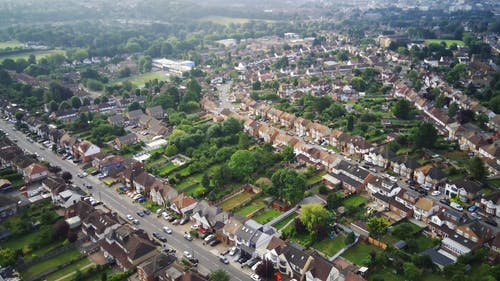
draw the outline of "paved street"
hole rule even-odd
[[[73,182],[78,186],[83,187],[84,183],[92,185],[93,189],[86,190],[97,200],[102,201],[106,206],[125,218],[127,214],[131,214],[140,221],[139,227],[144,229],[150,234],[155,231],[162,232],[162,227],[166,225],[170,227],[173,231],[172,235],[165,235],[168,240],[167,245],[177,250],[177,256],[180,257],[183,251],[191,251],[195,257],[199,259],[199,269],[203,272],[209,272],[219,268],[227,270],[231,276],[231,280],[250,280],[249,275],[240,269],[241,264],[231,261],[230,265],[224,265],[219,261],[217,256],[212,253],[213,248],[208,246],[204,246],[200,240],[196,240],[189,242],[183,238],[183,233],[178,226],[173,226],[169,223],[153,214],[141,218],[136,215],[136,212],[143,209],[139,204],[133,203],[127,197],[120,195],[112,188],[108,187],[99,181],[97,177],[91,176],[84,178],[78,178],[76,175],[81,172],[78,166],[69,161],[65,160],[48,149],[42,148],[41,144],[28,142],[26,136],[21,132],[13,130],[13,125],[2,119],[0,121],[0,127],[8,134],[10,139],[17,139],[18,146],[28,152],[33,153],[37,153],[47,161],[53,165],[60,166],[63,171],[68,171],[73,174]]]

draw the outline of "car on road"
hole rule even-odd
[[[189,223],[189,218],[187,217],[183,218],[179,221],[180,226],[181,225],[183,225],[187,223],[188,221]]]
[[[138,211],[136,214],[140,217],[144,217],[145,215],[142,211]]]
[[[440,199],[439,202],[441,202],[441,203],[446,205],[450,205],[450,201],[447,199]]]
[[[164,225],[163,230],[164,232],[168,234],[172,234],[172,231],[169,227],[165,226]]]
[[[136,200],[137,202],[141,204],[146,202],[148,200],[144,197],[140,197],[140,198]]]
[[[133,224],[138,225],[140,224],[139,220],[135,219],[133,220]]]
[[[431,195],[436,196],[438,196],[442,193],[440,191],[436,190],[434,191],[432,191]]]
[[[150,215],[151,213],[152,212],[148,209],[144,209],[143,212],[145,215]]]
[[[186,235],[185,233],[183,237],[187,240],[190,241],[194,240],[193,239],[193,238],[190,234],[186,233]]]
[[[262,280],[259,275],[255,274],[253,274],[249,277],[253,280],[256,281],[260,281]]]
[[[215,247],[217,245],[221,243],[221,241],[217,239],[212,240],[209,244],[211,247]]]
[[[154,237],[162,242],[167,242],[167,238],[166,238],[163,236],[158,232],[154,232],[153,235]]]
[[[193,255],[188,251],[184,251],[183,253],[184,257],[188,259],[192,259],[193,257]]]
[[[204,239],[211,234],[213,233],[210,232],[204,232],[206,233],[202,233],[200,236],[201,239]]]
[[[454,208],[454,209],[459,211],[462,212],[464,210],[462,206],[459,204],[455,202],[451,202],[450,205],[450,207]]]
[[[470,206],[467,210],[472,213],[476,211],[478,207],[475,205],[471,205],[473,206]]]
[[[225,256],[221,256],[219,259],[222,263],[227,265],[228,263],[229,265],[229,261]]]
[[[209,242],[213,240],[214,238],[215,240],[215,235],[213,234],[211,234],[206,237],[204,239],[205,242]]]
[[[129,214],[126,215],[126,216],[128,220],[132,220],[130,221],[134,220],[133,216]]]
[[[165,220],[169,220],[170,219],[170,215],[166,212],[163,212],[162,215]]]

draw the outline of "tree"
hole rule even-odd
[[[128,110],[129,111],[131,111],[141,109],[141,107],[139,103],[137,102],[133,102],[133,103],[129,105]]]
[[[5,249],[0,249],[0,266],[5,267],[10,265],[14,265],[16,261],[16,256],[15,251],[9,248],[3,248]]]
[[[376,238],[378,238],[387,232],[387,227],[388,229],[389,224],[385,218],[381,217],[374,217],[369,220],[368,219],[367,225],[370,235]]]
[[[467,161],[466,168],[472,178],[481,181],[485,180],[488,175],[488,171],[482,159],[476,156]]]
[[[130,77],[131,73],[132,73],[130,68],[128,67],[126,67],[122,69],[118,72],[118,77],[121,78],[123,78]]]
[[[0,69],[0,84],[5,85],[10,85],[12,83],[12,79],[8,72],[6,70],[2,69]]]
[[[355,237],[354,231],[353,233],[352,231],[348,233],[346,239],[345,238],[345,243],[349,245],[350,244],[351,244],[355,241],[356,235]]]
[[[407,101],[403,99],[399,99],[394,105],[392,109],[393,114],[399,119],[405,120],[409,120],[411,116],[410,117],[411,110],[410,103]]]
[[[260,277],[265,280],[273,280],[274,276],[274,271],[275,273],[274,266],[274,265],[271,260],[265,259],[257,267],[255,272]]]
[[[176,145],[174,144],[169,144],[165,149],[165,154],[168,158],[169,157],[173,156],[179,153],[179,151]]]
[[[230,279],[230,277],[226,270],[220,269],[218,270],[212,271],[209,275],[209,281],[229,281]]]
[[[69,229],[69,225],[68,224],[64,219],[59,219],[53,226],[54,230],[53,231],[53,236],[54,240],[60,240],[67,237]]]
[[[282,151],[281,154],[281,158],[282,156],[283,161],[288,162],[293,162],[295,158],[294,151],[292,146],[287,145]]]
[[[420,280],[420,277],[422,273],[423,272],[412,263],[411,262],[407,262],[403,264],[404,277],[405,276],[407,280],[412,281]]]
[[[67,235],[67,238],[70,243],[71,243],[75,242],[78,238],[77,232],[75,231],[69,231]]]
[[[67,182],[71,181],[72,179],[72,174],[69,172],[66,171],[61,174],[61,178],[65,180]]]
[[[354,116],[350,115],[347,117],[347,121],[346,130],[350,132],[353,131],[354,127]]]
[[[448,115],[449,117],[453,117],[457,114],[459,107],[457,103],[451,102],[453,103],[450,103],[448,110]]]
[[[423,122],[418,125],[413,131],[412,135],[414,143],[417,148],[433,148],[437,140],[438,136],[437,131],[433,125],[429,123]]]
[[[325,209],[323,205],[316,203],[306,204],[301,207],[300,218],[301,222],[305,225],[309,232],[315,232],[316,226],[321,225],[328,225],[332,217],[332,213]]]
[[[289,203],[294,204],[299,202],[303,196],[306,189],[306,179],[303,174],[299,174],[293,169],[284,168],[278,170],[272,175],[271,180],[273,185],[270,192],[282,200],[288,201]]]
[[[76,96],[73,96],[71,99],[71,106],[76,109],[78,109],[82,104],[80,98]]]
[[[246,175],[247,176],[254,172],[257,167],[257,162],[254,153],[247,150],[237,150],[231,157],[228,163],[228,167],[233,175],[242,180]]]
[[[15,118],[18,122],[19,121],[24,117],[24,113],[20,111],[17,111],[15,114]]]
[[[400,224],[394,227],[392,234],[398,238],[401,239],[405,240],[408,239],[413,236],[414,233],[411,225],[406,223],[404,224]]]
[[[341,206],[342,201],[343,199],[343,195],[340,193],[336,192],[332,192],[327,195],[327,208],[331,210],[334,210]]]

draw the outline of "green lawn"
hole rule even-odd
[[[263,200],[255,200],[246,206],[237,210],[235,213],[244,217],[245,217],[262,208],[265,207],[265,204]]]
[[[377,278],[380,279],[382,278],[385,281],[398,281],[402,280],[402,279],[401,275],[397,275],[392,272],[393,269],[389,268],[384,268],[384,269],[376,271],[368,276],[368,280],[371,281]],[[446,280],[444,277],[435,273],[426,273],[418,280],[427,281],[442,281]]]
[[[440,44],[441,42],[445,42],[447,47],[449,47],[453,44],[460,45],[460,46],[464,46],[465,45],[463,41],[459,40],[454,40],[436,39],[426,39],[425,42],[427,44],[433,44],[431,43]]]
[[[347,207],[358,207],[365,203],[367,200],[367,199],[359,195],[354,195],[347,199],[343,202],[343,205]]]
[[[161,166],[161,168],[159,168],[157,172],[160,176],[164,177],[168,176],[170,172],[176,168],[177,166],[171,162],[168,162],[170,163]]]
[[[256,194],[245,192],[243,192],[239,194],[220,203],[219,206],[225,211],[230,211],[237,207],[243,202],[254,196]]]
[[[284,227],[287,223],[293,220],[297,217],[298,214],[294,212],[283,219],[279,222],[274,225],[273,226],[278,230],[279,230]]]
[[[313,185],[321,181],[322,181],[322,177],[326,174],[326,171],[322,171],[314,175],[310,178],[307,179],[307,185]]]
[[[415,239],[418,246],[417,254],[425,250],[435,246],[438,242],[435,240],[433,240],[424,236],[425,235],[418,235]]]
[[[83,279],[85,281],[101,281],[102,272],[97,272],[87,278]],[[109,268],[104,271],[105,273],[106,271],[107,276],[109,276],[113,274],[113,269]]]
[[[377,252],[382,252],[382,249],[380,249],[372,245],[365,243],[359,243],[354,246],[345,252],[342,256],[343,257],[348,260],[356,264],[356,265],[365,266],[369,264],[371,258],[370,256],[370,252],[373,251]]]
[[[345,240],[345,236],[343,234],[332,239],[328,237],[323,240],[319,242],[314,244],[312,247],[326,255],[326,256],[330,257],[334,255],[339,251],[346,246]]]
[[[0,56],[0,60],[5,60],[3,59],[9,58],[14,60],[21,59],[28,59],[30,55],[35,55],[36,59],[39,60],[43,58],[46,58],[52,55],[57,54],[66,55],[66,53],[64,50],[56,49],[57,50],[52,50],[34,51],[30,52],[20,53],[9,55]]]
[[[17,41],[3,41],[5,42],[0,42],[0,49],[10,48],[23,47],[23,46],[24,45]]]
[[[34,240],[37,236],[39,231],[35,231],[24,235],[13,237],[12,237],[5,242],[4,242],[0,244],[2,248],[6,248],[15,249],[13,250],[21,249],[25,246],[26,246],[34,242]]]
[[[177,184],[174,185],[175,189],[180,190],[184,189],[191,186],[192,185],[201,183],[202,177],[203,179],[203,175],[204,174],[200,173],[189,177],[183,180],[182,181],[181,183]]]
[[[280,211],[270,208],[272,209],[268,209],[261,214],[255,217],[253,217],[254,220],[262,224],[265,224],[269,222],[273,219],[277,217],[282,214]]]
[[[80,252],[76,249],[74,249],[63,253],[52,258],[39,263],[32,266],[28,268],[20,274],[25,278],[23,279],[27,279],[30,277],[34,276],[43,272],[47,270],[58,266],[67,262],[75,259],[80,256]]]
[[[134,76],[116,81],[120,83],[124,81],[128,81],[132,83],[133,85],[138,86],[143,86],[148,82],[155,79],[158,79],[158,81],[167,81],[168,77],[168,76],[163,73],[151,72],[152,73],[148,73]]]
[[[91,264],[91,263],[88,258],[83,258],[83,259],[73,264],[55,272],[47,276],[46,280],[52,281],[50,280],[56,280],[66,275],[76,271],[76,270]],[[64,279],[66,280],[70,280],[75,276],[73,275],[71,276]],[[80,271],[84,272],[88,270],[93,267],[89,267]]]
[[[196,198],[204,195],[206,191],[207,191],[205,187],[204,187],[200,184],[201,185],[194,186],[194,187],[187,190],[185,192],[189,195]]]

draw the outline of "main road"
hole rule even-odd
[[[154,232],[161,232],[168,240],[167,245],[177,250],[178,255],[182,255],[183,251],[189,251],[200,261],[198,266],[201,271],[212,271],[218,269],[225,269],[230,275],[232,280],[244,281],[245,280],[250,280],[250,276],[245,272],[241,270],[239,263],[231,261],[230,265],[225,265],[219,261],[219,259],[212,247],[202,245],[201,240],[196,239],[191,242],[185,240],[179,226],[169,226],[174,232],[170,235],[163,234],[162,227],[168,223],[154,214],[140,218],[136,214],[136,212],[145,209],[139,204],[134,203],[127,197],[119,194],[112,188],[106,186],[97,178],[93,176],[88,176],[84,178],[79,178],[75,175],[82,172],[79,167],[70,161],[64,160],[49,149],[46,149],[37,143],[32,143],[28,141],[26,135],[19,131],[15,130],[12,124],[0,118],[0,127],[8,134],[11,140],[17,139],[17,145],[28,153],[37,154],[52,165],[60,166],[62,170],[70,172],[73,176],[73,181],[76,185],[80,186],[96,199],[100,201],[110,209],[118,214],[123,218],[130,214],[139,219],[140,223],[139,227],[151,234]],[[88,184],[94,187],[91,189],[83,188],[84,184]]]

